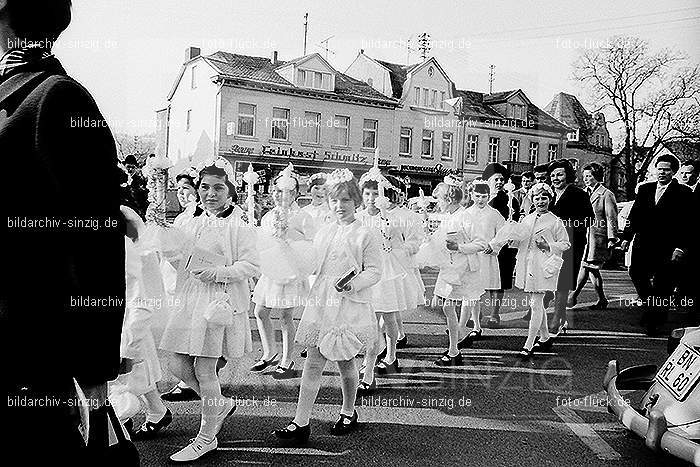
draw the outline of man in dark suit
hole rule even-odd
[[[115,147],[112,135],[89,92],[68,76],[49,48],[71,21],[70,0],[0,0],[0,152],[3,164],[3,185],[12,198],[0,204],[5,278],[0,289],[0,324],[3,361],[2,398],[7,404],[5,424],[11,437],[4,441],[28,463],[46,455],[53,462],[77,462],[85,456],[95,461],[106,451],[107,429],[106,382],[116,377],[120,362],[120,338],[124,309],[124,233],[119,208],[119,182]],[[88,400],[90,429],[87,448],[78,426],[83,419],[76,407],[76,380]]]
[[[575,170],[568,160],[554,160],[550,165],[550,180],[556,196],[551,211],[564,222],[571,246],[563,255],[563,264],[559,275],[555,297],[555,312],[551,326],[556,332],[568,326],[566,315],[566,307],[569,291],[574,290],[576,285],[576,280],[584,253],[587,240],[587,230],[594,220],[594,214],[589,195],[583,190],[574,184],[576,176]]]
[[[692,202],[692,192],[688,187],[680,184],[673,177],[679,167],[678,159],[670,155],[660,155],[656,161],[657,181],[641,184],[633,204],[623,232],[622,247],[625,251],[634,237],[630,275],[645,309],[642,323],[647,329],[648,335],[657,335],[665,321],[669,307],[673,302],[673,289],[679,268],[687,254],[690,244],[689,210]]]

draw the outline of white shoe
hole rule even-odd
[[[218,434],[224,422],[227,417],[234,413],[237,407],[235,399],[230,398],[226,398],[226,402],[222,408],[222,410],[217,417],[215,428],[215,433]]]
[[[190,462],[200,458],[209,452],[216,450],[218,447],[218,443],[217,438],[214,438],[212,442],[207,443],[197,438],[190,439],[190,444],[181,450],[170,456],[170,460],[174,462]]]

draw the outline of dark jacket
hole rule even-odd
[[[1,203],[4,278],[0,293],[0,322],[4,380],[10,388],[22,385],[51,390],[61,390],[71,386],[73,376],[83,385],[100,384],[117,375],[125,292],[123,223],[119,211],[119,178],[115,145],[110,131],[89,92],[67,75],[57,59],[48,59],[30,71],[14,74],[0,84],[0,154],[3,164],[3,187],[10,198]]]
[[[657,182],[650,182],[641,184],[629,214],[623,233],[623,239],[630,240],[634,238],[632,258],[650,264],[659,264],[663,262],[669,262],[675,248],[683,249],[687,253],[690,246],[691,223],[693,214],[693,194],[690,188],[672,179],[669,185],[657,204],[655,200]]]
[[[564,263],[560,272],[558,290],[568,289],[572,290],[575,286],[577,276],[587,243],[587,228],[593,224],[594,214],[589,195],[583,190],[575,185],[569,184],[559,198],[555,199],[551,211],[564,222],[571,245],[563,254]]]

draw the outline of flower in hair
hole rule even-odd
[[[354,176],[350,170],[346,168],[341,169],[337,169],[327,176],[326,180],[326,184],[330,186],[337,185],[337,184],[347,182],[353,180]]]
[[[232,166],[228,160],[220,156],[218,157],[214,157],[207,159],[198,165],[197,170],[200,174],[202,170],[208,167],[216,167],[223,170],[226,174],[229,181],[233,183],[235,179],[234,171]]]
[[[453,175],[446,175],[444,178],[444,183],[450,186],[461,187],[462,183],[462,181],[458,178]]]

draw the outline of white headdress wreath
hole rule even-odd
[[[552,189],[548,184],[540,182],[532,186],[528,192],[528,197],[532,198],[538,193],[542,191],[544,191],[548,193],[551,198],[554,198],[554,193]]]
[[[228,160],[224,158],[219,156],[220,157],[211,158],[204,161],[198,165],[197,170],[200,174],[205,168],[213,166],[218,168],[223,169],[227,176],[229,182],[235,183],[235,178],[234,171],[232,166]]]
[[[444,178],[444,183],[450,186],[461,187],[462,183],[462,180],[453,175],[452,175],[447,174]]]
[[[323,172],[319,172],[314,174],[309,177],[308,182],[309,183],[310,183],[318,179],[323,179],[321,180],[327,181],[329,174]]]
[[[330,187],[336,185],[340,183],[351,181],[354,177],[352,172],[346,168],[341,169],[336,169],[330,174],[326,178],[326,184]]]
[[[287,167],[281,172],[280,176],[276,180],[275,184],[278,188],[286,190],[294,190],[297,186],[297,179],[292,163],[289,163]]]
[[[376,149],[375,154],[373,167],[367,172],[363,174],[360,178],[359,185],[362,186],[365,182],[369,181],[373,181],[385,189],[393,190],[400,193],[400,190],[396,187],[382,174],[378,164],[379,160],[379,151]]]
[[[189,167],[184,170],[177,175],[182,175],[190,177],[193,181],[196,184],[199,179],[199,171],[194,167]]]

